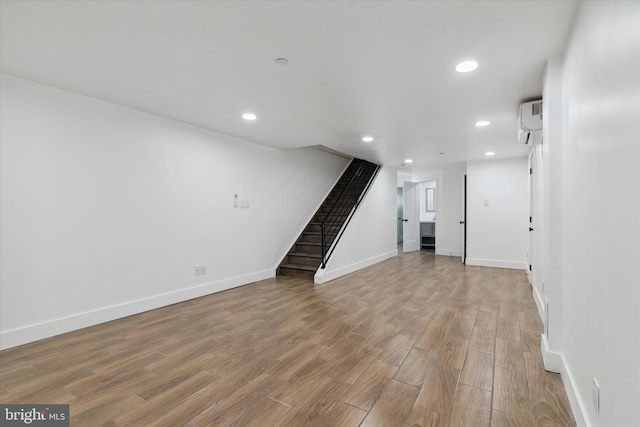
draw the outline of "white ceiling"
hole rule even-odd
[[[578,5],[576,1],[234,1],[1,1],[0,64],[3,72],[250,140],[257,143],[280,148],[320,145],[391,166],[398,166],[407,158],[413,158],[413,171],[431,170],[448,164],[484,158],[484,151],[495,151],[497,157],[525,156],[527,149],[517,144],[516,127],[518,103],[541,96],[543,71],[547,58],[561,54]],[[453,70],[458,61],[474,59],[481,65],[475,72],[460,74]],[[253,111],[259,118],[252,123],[241,119],[242,112]],[[473,124],[480,119],[492,121],[489,127],[477,128]],[[286,67],[274,63],[279,56],[290,60]],[[376,140],[366,145],[360,139],[371,134]]]

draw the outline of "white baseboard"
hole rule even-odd
[[[588,419],[584,400],[577,391],[576,383],[574,378],[563,354],[561,353],[550,351],[548,347],[548,342],[544,333],[541,337],[541,349],[545,370],[561,374],[565,391],[567,395],[574,418],[578,427],[590,427],[593,425]]]
[[[250,274],[239,276],[175,291],[126,302],[89,311],[75,314],[35,324],[0,332],[0,350],[9,348],[87,327],[166,306],[226,290],[269,278],[275,277],[275,269],[270,269]]]
[[[526,270],[526,263],[522,262],[511,261],[497,260],[482,259],[472,258],[466,258],[466,265],[477,266],[490,267],[510,269]]]
[[[577,427],[592,427],[594,424],[589,419],[587,415],[586,405],[589,401],[585,401],[584,396],[580,396],[575,379],[570,370],[563,355],[561,355],[562,362],[560,374],[563,380],[564,387],[576,422]]]
[[[325,269],[319,269],[314,278],[314,284],[322,284],[338,278],[347,274],[357,271],[375,264],[398,255],[397,249],[392,251],[381,254],[334,270],[331,270],[330,267]]]
[[[462,256],[461,251],[462,250],[444,249],[436,249],[435,253],[437,254],[435,255],[442,255],[447,256],[460,257]]]
[[[545,368],[548,371],[559,373],[562,371],[563,362],[561,353],[554,352],[549,350],[548,343],[546,335],[542,334],[541,337],[541,350]]]
[[[544,325],[545,319],[545,304],[543,296],[540,293],[538,289],[534,286],[532,286],[532,291],[534,300],[536,304],[540,318]]]

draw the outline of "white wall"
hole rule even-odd
[[[528,246],[528,222],[529,210],[527,157],[468,162],[467,170],[467,264],[506,268],[525,269]]]
[[[1,75],[1,171],[0,346],[4,348],[273,276],[276,266],[346,166],[348,160],[314,149],[278,150],[76,94]],[[233,194],[250,203],[250,209],[233,208]],[[194,265],[207,264],[208,274],[194,277]]]
[[[316,275],[314,281],[319,284],[326,282],[397,255],[397,170],[389,167],[382,167],[358,209],[355,213],[349,226],[343,235],[324,270],[320,269]]]
[[[564,340],[562,352],[567,375],[587,425],[598,426],[635,427],[640,425],[640,297],[640,27],[640,1],[618,2],[582,2],[565,52],[562,81],[564,106],[563,197],[563,292]],[[591,387],[593,377],[598,379],[601,391],[600,414],[596,413],[591,403]]]

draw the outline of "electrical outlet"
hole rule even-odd
[[[592,391],[592,402],[595,410],[597,414],[599,414],[600,404],[600,387],[598,382],[596,378],[593,378]]]
[[[207,267],[208,266],[204,265],[199,266],[201,267],[201,275],[203,275],[207,274]]]
[[[201,266],[199,265],[194,267],[194,275],[197,276],[201,275],[202,274],[201,270]]]

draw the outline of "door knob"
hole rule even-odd
[[[463,221],[458,222],[461,224],[465,224],[465,222]]]
[[[530,227],[529,226],[529,231],[534,231],[534,229]]]

